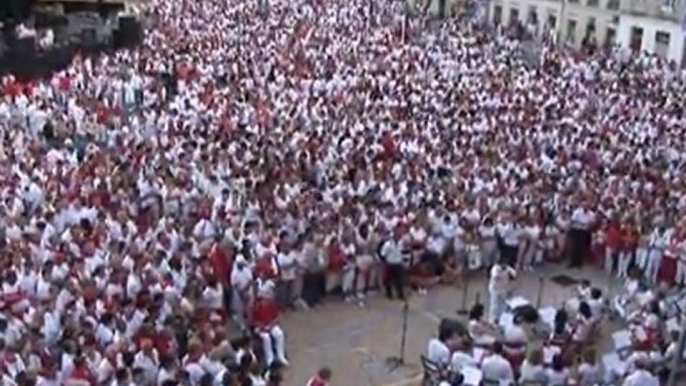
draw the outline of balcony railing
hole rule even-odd
[[[681,23],[684,19],[684,15],[686,15],[686,0],[622,0],[621,4],[624,11],[630,14],[651,17],[673,21]]]

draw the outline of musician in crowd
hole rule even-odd
[[[659,386],[660,384],[659,379],[653,374],[649,370],[649,361],[643,358],[638,360],[634,364],[634,368],[624,380],[621,386]]]
[[[508,385],[514,382],[515,376],[512,366],[508,360],[504,357],[503,346],[500,342],[496,342],[493,346],[492,353],[484,359],[481,368],[484,380],[488,382],[498,383],[502,385]]]
[[[489,321],[492,323],[497,323],[500,317],[505,310],[505,303],[511,291],[511,286],[512,282],[516,277],[516,271],[504,261],[502,260],[491,268],[488,290],[489,288]]]
[[[380,252],[381,258],[385,265],[386,275],[384,282],[387,299],[394,299],[394,291],[396,299],[405,300],[404,287],[405,265],[405,260],[403,252],[402,237],[402,233],[400,228],[395,228],[392,237],[382,244]]]
[[[475,346],[489,347],[495,343],[499,334],[498,328],[493,324],[483,320],[484,312],[484,306],[480,303],[474,305],[470,311],[468,326],[468,330],[473,342]]]

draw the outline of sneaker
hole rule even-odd
[[[363,299],[365,298],[365,294],[361,292],[360,292],[358,293],[357,294],[357,299]]]

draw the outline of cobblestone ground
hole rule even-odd
[[[316,310],[293,312],[285,315],[283,324],[287,333],[287,348],[291,366],[287,375],[287,385],[292,386],[305,386],[307,379],[321,366],[326,365],[332,368],[334,375],[333,385],[376,386],[410,386],[419,385],[420,366],[419,357],[424,352],[428,340],[435,334],[439,320],[444,317],[457,318],[456,311],[464,305],[471,306],[477,298],[482,302],[488,301],[486,273],[475,273],[468,281],[466,299],[464,295],[464,288],[442,287],[434,289],[424,296],[414,295],[410,298],[407,322],[406,348],[404,353],[405,365],[391,372],[386,362],[387,358],[400,355],[403,306],[401,302],[387,300],[379,295],[369,297],[364,307],[333,300]],[[619,289],[619,284],[597,269],[569,270],[562,266],[546,266],[520,275],[516,285],[515,294],[523,296],[536,304],[540,290],[542,306],[558,306],[571,296],[574,287],[562,287],[549,280],[553,275],[564,274],[576,279],[587,278],[607,293],[616,293]],[[601,352],[611,349],[609,340],[601,343]]]

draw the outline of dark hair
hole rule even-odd
[[[317,374],[321,379],[326,381],[330,380],[332,376],[332,372],[330,368],[328,367],[323,367],[318,370]]]
[[[564,362],[562,356],[559,354],[555,354],[552,359],[552,369],[555,371],[562,371],[564,368]]]
[[[566,328],[568,317],[567,311],[563,309],[559,309],[556,314],[555,316],[554,323],[554,331],[557,335],[563,333]]]
[[[493,344],[492,350],[494,354],[502,354],[503,350],[503,346],[501,342],[497,341]]]
[[[118,381],[122,381],[126,380],[129,376],[129,369],[125,367],[124,368],[120,368],[115,371],[115,379]]]
[[[594,288],[591,289],[591,297],[592,299],[597,300],[601,299],[602,295],[602,291],[599,289],[594,287]]]
[[[588,303],[584,301],[583,301],[579,303],[579,308],[578,312],[583,316],[588,319],[592,317],[592,312],[590,307]]]
[[[241,371],[245,372],[249,372],[250,369],[253,363],[253,359],[251,354],[246,354],[241,357],[240,362],[240,367]]]
[[[279,385],[282,381],[283,383],[283,376],[281,372],[282,371],[276,370],[278,371],[270,371],[268,379],[269,382],[274,385]]]
[[[212,375],[208,373],[206,373],[200,378],[199,382],[199,386],[211,386],[213,385],[214,379]]]
[[[484,307],[482,304],[478,303],[474,305],[470,311],[469,315],[469,319],[472,320],[479,320],[483,317],[484,311]]]
[[[444,328],[439,331],[438,339],[442,342],[445,342],[450,339],[455,335],[455,331],[453,329],[449,328]]]

